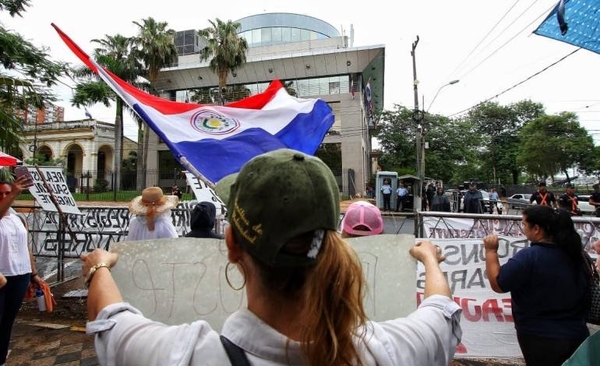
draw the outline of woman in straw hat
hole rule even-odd
[[[228,199],[228,225],[225,241],[227,246],[229,266],[234,265],[244,276],[244,283],[247,306],[230,315],[223,325],[220,336],[205,319],[177,326],[169,326],[150,320],[129,304],[125,303],[109,269],[117,263],[118,255],[99,249],[82,256],[84,273],[89,273],[88,314],[87,332],[97,334],[95,346],[101,365],[309,365],[318,366],[357,365],[408,365],[447,366],[452,360],[461,335],[460,308],[451,298],[451,291],[438,263],[444,259],[439,249],[429,241],[419,242],[409,250],[412,256],[423,263],[426,274],[423,302],[407,317],[380,322],[368,321],[363,304],[366,282],[357,253],[337,232],[340,207],[338,185],[330,169],[319,159],[294,150],[282,149],[258,156],[246,163],[231,186]]]
[[[171,209],[175,207],[178,203],[178,197],[173,195],[164,195],[161,187],[150,187],[142,190],[142,195],[134,198],[129,205],[129,211],[135,215],[130,221],[129,231],[125,241],[144,240],[167,238],[177,238],[178,234],[171,218]]]

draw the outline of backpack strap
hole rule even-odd
[[[220,339],[226,352],[229,359],[232,365],[233,366],[251,366],[244,350],[229,340],[229,339],[222,335],[220,335]]]

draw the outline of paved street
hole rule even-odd
[[[414,234],[414,219],[404,216],[396,215],[395,213],[388,215],[383,215],[384,223],[385,227],[384,232],[386,234]]]
[[[16,366],[51,366],[55,365],[70,366],[90,366],[99,365],[94,348],[93,338],[86,335],[83,328],[73,327],[66,325],[25,321],[18,319],[13,329],[10,354],[7,360],[7,365]]]

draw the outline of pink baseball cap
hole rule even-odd
[[[356,201],[348,206],[343,218],[342,228],[344,232],[353,235],[363,236],[370,235],[376,235],[382,233],[384,228],[384,225],[380,209],[370,203],[365,201]]]

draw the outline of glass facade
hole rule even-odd
[[[196,30],[187,30],[183,31],[176,32],[174,42],[179,56],[182,56],[191,54],[198,53],[200,49],[199,39]]]
[[[282,82],[287,89],[289,93],[298,97],[310,97],[346,93],[350,93],[350,75],[344,75],[338,76],[298,80],[282,80]],[[341,108],[339,101],[332,103],[328,103],[332,109],[335,117],[334,123],[330,130],[334,132],[341,132],[340,108]],[[259,83],[244,85],[249,89],[253,95],[265,91],[270,83]]]
[[[290,91],[294,91],[296,97],[306,97],[350,93],[350,75],[342,75],[340,76],[333,76],[317,78],[313,78],[298,80],[282,80],[282,82]],[[245,85],[245,87],[249,89],[253,95],[263,92],[271,82],[265,82],[263,83],[258,83]]]
[[[335,37],[339,37],[340,35],[336,28],[332,26],[328,23],[316,18],[300,14],[286,13],[269,13],[253,15],[236,21],[240,24],[240,36],[244,37],[247,41],[249,46],[265,46],[285,43],[305,41]]]
[[[255,46],[253,47],[279,44],[329,38],[321,34],[311,31],[302,29],[278,27],[274,27],[272,28],[265,28],[248,31],[240,33],[241,37],[245,38],[249,46]]]

